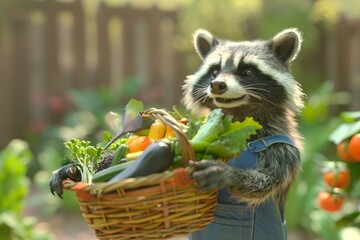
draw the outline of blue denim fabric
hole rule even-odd
[[[215,211],[215,220],[203,229],[190,234],[188,239],[195,240],[267,240],[287,240],[286,223],[282,221],[282,217],[275,199],[271,198],[258,206],[254,207],[250,206],[245,202],[241,202],[231,197],[231,194],[225,189],[219,189],[218,202]],[[248,149],[241,152],[240,156],[229,161],[228,165],[243,169],[254,169],[257,164],[257,153],[267,149],[267,147],[275,143],[282,143],[295,146],[293,141],[288,135],[272,135],[248,143]]]

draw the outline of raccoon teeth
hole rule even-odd
[[[242,98],[243,100],[245,96],[245,95],[238,98],[215,98],[216,101],[220,103],[229,103],[242,100]]]

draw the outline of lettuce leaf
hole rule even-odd
[[[211,142],[217,139],[219,136],[224,130],[223,119],[224,115],[221,109],[216,109],[212,111],[211,112],[206,120],[206,122],[200,128],[196,134],[192,139],[193,141],[206,142]]]
[[[211,142],[208,146],[206,152],[213,155],[217,157],[226,157],[235,156],[239,154],[243,150],[247,149],[247,141],[251,135],[255,135],[258,130],[263,127],[251,117],[248,117],[242,122],[237,121],[230,124],[229,129],[225,132],[221,134],[219,138],[215,141]]]
[[[224,114],[221,109],[216,109],[211,112],[206,120],[191,140],[189,141],[196,153],[200,152],[212,155],[219,158],[225,158],[238,155],[243,150],[247,148],[247,141],[251,135],[255,135],[262,126],[251,117],[246,118],[243,122],[237,121],[233,122],[233,116]]]

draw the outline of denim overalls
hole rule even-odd
[[[205,229],[194,232],[189,235],[189,239],[194,240],[270,240],[287,240],[287,235],[286,226],[282,219],[282,215],[274,198],[270,199],[256,207],[249,207],[246,202],[240,202],[235,200],[226,189],[219,190],[215,214],[215,218],[213,222],[208,225]],[[283,143],[295,146],[293,141],[288,135],[272,135],[248,143],[248,149],[241,152],[240,157],[229,160],[228,165],[243,169],[255,169],[257,162],[257,153],[263,151],[269,146],[275,143]]]

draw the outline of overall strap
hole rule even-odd
[[[248,142],[247,147],[248,145],[248,150],[255,153],[260,152],[266,149],[273,144],[278,143],[282,143],[290,145],[296,147],[294,140],[289,136],[287,135],[277,134],[279,135],[272,135],[261,138],[251,142]]]

